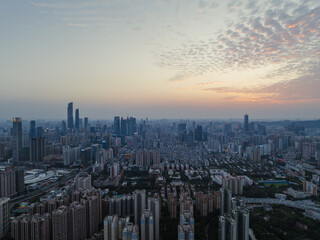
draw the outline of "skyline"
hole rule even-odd
[[[320,102],[318,91],[320,87],[319,75],[320,47],[320,4],[313,1],[227,1],[223,3],[216,1],[194,1],[164,0],[154,1],[138,0],[129,2],[124,0],[110,1],[99,0],[87,1],[24,1],[5,1],[0,2],[0,34],[5,37],[0,38],[0,76],[1,82],[0,119],[10,119],[18,115],[25,119],[66,119],[66,102],[73,101],[81,113],[92,119],[111,119],[116,115],[156,118],[224,119],[233,118],[240,119],[246,112],[254,119],[319,119],[320,115],[317,110]]]

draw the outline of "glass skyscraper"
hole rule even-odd
[[[73,102],[69,102],[71,103],[68,103],[67,114],[67,121],[68,127],[69,129],[73,129],[74,128],[73,113]]]

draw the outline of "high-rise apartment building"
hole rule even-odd
[[[72,227],[72,234],[73,240],[82,240],[86,238],[87,234],[87,217],[86,219],[87,210],[85,205],[75,201],[70,206],[71,221]]]
[[[46,148],[45,143],[45,137],[42,136],[43,128],[41,127],[36,128],[36,126],[35,121],[31,121],[30,124],[30,130],[29,134],[30,138],[29,145],[29,151],[30,161],[34,163],[38,163],[43,161],[43,157],[45,156],[45,152]]]
[[[241,209],[238,214],[237,225],[238,223],[237,229],[238,227],[238,240],[249,240],[249,214],[248,210],[244,209]]]
[[[117,214],[113,215],[110,215],[105,217],[103,222],[104,228],[104,240],[120,240],[118,239],[127,240],[139,240],[139,229],[138,225],[135,225],[131,222],[129,217],[123,218],[119,218]]]
[[[64,206],[61,206],[56,210],[52,212],[52,239],[55,240],[65,240],[72,239],[71,223],[70,222],[71,218],[70,213],[68,207]]]
[[[14,172],[15,170],[15,178],[16,188],[16,192],[19,194],[24,192],[25,190],[24,174],[24,170],[25,168],[21,166],[22,167],[15,167]]]
[[[6,169],[1,171],[0,172],[0,197],[11,197],[16,195],[16,183],[15,172],[13,169],[9,168]]]
[[[138,150],[135,155],[136,159],[136,165],[141,166],[151,166],[155,164],[159,164],[160,162],[160,152],[154,150],[150,151],[143,149],[145,150]]]
[[[180,214],[180,221],[178,227],[178,240],[194,240],[195,238],[195,234],[194,230],[195,226],[195,222],[192,214],[188,211],[184,211],[184,212]]]
[[[154,221],[154,240],[159,240],[160,234],[160,215],[161,211],[160,206],[160,199],[157,197],[149,197],[148,200],[148,209],[152,212]]]
[[[185,211],[189,211],[193,216],[194,211],[193,206],[193,202],[191,198],[188,194],[184,193],[180,193],[180,214],[184,213]]]
[[[134,200],[134,218],[135,224],[140,224],[141,215],[142,213],[146,208],[146,190],[135,190],[133,194]]]
[[[104,240],[118,240],[119,238],[119,232],[118,234],[119,229],[118,224],[119,224],[118,215],[108,215],[110,216],[106,216],[104,220]]]
[[[177,199],[178,198],[174,197],[173,193],[169,193],[171,194],[168,194],[168,209],[170,214],[170,218],[172,219],[176,219],[177,217]]]
[[[92,189],[90,190],[86,190],[82,191],[81,201],[85,206],[86,204],[87,212],[87,235],[88,237],[93,235],[94,234],[99,231],[99,226],[101,222],[102,224],[102,203],[100,190]]]
[[[131,223],[127,223],[126,226],[124,226],[122,233],[122,240],[139,240],[139,229],[138,225],[134,225]]]
[[[231,190],[233,195],[242,195],[243,191],[244,180],[239,176],[235,177],[227,176],[222,178],[222,187]]]
[[[221,199],[221,211],[224,206],[228,205],[226,210],[220,212],[219,223],[219,231],[218,240],[249,240],[249,213],[242,201],[239,201],[234,198],[230,199],[229,200],[230,190],[220,189]]]
[[[145,209],[142,214],[141,217],[141,232],[140,237],[141,235],[141,240],[154,240],[154,218],[152,213],[149,209]]]
[[[213,202],[213,196],[211,193],[207,194],[205,194],[202,192],[196,192],[195,196],[196,202],[196,207],[199,212],[200,212],[201,216],[207,216],[209,213],[213,212],[214,203]]]
[[[0,238],[3,238],[5,234],[9,231],[10,223],[9,215],[10,213],[9,198],[0,198]]]
[[[183,224],[179,224],[178,227],[178,240],[193,240],[195,239],[195,235],[194,228],[193,230],[189,223],[185,223]]]
[[[31,226],[30,235],[32,240],[50,240],[50,214],[47,213],[42,215],[38,214],[33,215],[32,219],[31,220]]]
[[[125,217],[134,215],[134,211],[133,208],[134,204],[134,200],[132,196],[130,195],[123,195],[119,196],[114,196],[111,198],[104,199],[104,200],[108,206],[108,214],[112,214],[110,215],[117,214],[118,216]]]
[[[237,233],[237,225],[236,221],[231,218],[222,216],[220,216],[219,219],[219,226],[218,233],[219,231],[218,239],[221,240],[238,240]]]
[[[83,189],[81,188],[75,189],[74,184],[70,184],[59,194],[54,198],[30,205],[28,209],[28,214],[23,214],[13,220],[11,224],[12,239],[42,239],[47,240],[51,239],[80,240],[88,239],[96,235],[99,231],[100,224],[102,223],[102,212],[101,189]]]
[[[221,192],[219,191],[214,191],[214,208],[216,209],[220,209],[221,207]]]
[[[231,190],[222,188],[220,190],[220,215],[223,216],[225,214],[230,214],[231,212],[232,204],[231,206],[232,198],[232,194]]]
[[[17,117],[13,119],[13,140],[12,138],[13,160],[15,162],[19,162],[23,161],[22,156],[22,119]]]
[[[78,189],[88,189],[88,190],[92,189],[92,183],[91,185],[92,180],[91,179],[91,175],[85,174],[80,174],[82,175],[77,175],[75,178],[75,188]]]

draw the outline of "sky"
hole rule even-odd
[[[320,1],[308,0],[116,0],[0,0],[0,119],[9,119],[15,116],[20,116],[25,119],[51,119],[66,118],[67,103],[73,101],[75,108],[80,108],[80,115],[92,118],[110,119],[115,115],[157,118],[211,118],[215,119],[240,118],[247,112],[252,119],[320,119]]]

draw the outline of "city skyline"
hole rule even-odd
[[[320,37],[320,4],[315,1],[254,1],[250,0],[236,1],[230,0],[225,2],[204,0],[183,2],[176,0],[148,1],[144,0],[128,1],[105,1],[101,0],[85,1],[54,1],[39,0],[23,2],[15,0],[0,2],[1,38],[0,76],[2,93],[0,99],[0,120],[20,116],[24,119],[44,118],[48,119],[65,118],[65,103],[74,101],[90,119],[111,118],[116,115],[133,115],[137,117],[162,118],[236,118],[246,112],[251,116],[262,119],[320,119],[317,109],[320,102],[318,94],[319,85]]]

